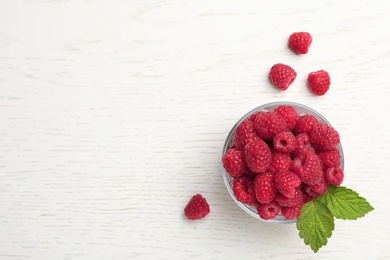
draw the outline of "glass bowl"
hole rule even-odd
[[[313,109],[307,106],[298,103],[287,101],[279,101],[277,102],[273,102],[261,105],[251,110],[238,120],[230,131],[226,139],[223,147],[222,156],[226,153],[228,149],[232,146],[236,129],[240,123],[247,119],[254,113],[260,111],[271,111],[279,106],[283,105],[287,105],[293,107],[297,111],[298,115],[309,114],[314,116],[321,122],[331,125],[322,115]],[[260,220],[270,223],[282,224],[295,223],[297,220],[289,220],[285,218],[280,214],[275,218],[270,220],[264,220],[260,218],[255,207],[244,204],[237,200],[233,192],[233,179],[225,170],[222,165],[222,173],[225,184],[230,195],[240,208],[253,217]],[[344,156],[342,146],[340,142],[337,147],[340,153],[341,159],[340,169],[344,170]]]

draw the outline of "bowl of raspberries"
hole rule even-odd
[[[313,200],[317,197],[326,193],[329,185],[339,186],[344,178],[344,157],[339,135],[335,128],[320,114],[308,106],[293,102],[281,101],[264,104],[246,113],[233,127],[229,133],[223,147],[222,160],[222,172],[224,181],[228,191],[236,203],[248,214],[258,219],[273,223],[295,223],[300,214],[300,210],[304,203]]]

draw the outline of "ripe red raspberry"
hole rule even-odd
[[[210,211],[209,205],[206,200],[201,194],[196,194],[198,195],[193,196],[186,206],[184,210],[185,216],[190,220],[196,220],[204,218]]]
[[[246,169],[246,165],[244,160],[244,156],[243,152],[238,150],[234,148],[230,148],[223,156],[222,158],[222,162],[225,169],[232,177],[236,177],[241,175],[245,173]]]
[[[320,122],[318,120],[315,116],[309,114],[305,114],[298,119],[294,130],[295,135],[302,134],[300,133],[305,133],[309,135],[311,133],[313,126]]]
[[[301,189],[299,188],[295,188],[294,195],[292,198],[285,197],[283,194],[279,193],[277,193],[274,199],[281,207],[291,207],[296,206],[302,203],[303,201],[303,194]]]
[[[265,172],[268,168],[271,161],[271,153],[270,149],[266,143],[262,140],[256,140],[246,145],[243,152],[244,154],[244,158],[245,162],[251,171],[258,173],[260,173]]]
[[[318,183],[322,179],[323,175],[323,171],[322,169],[320,160],[317,155],[313,152],[307,152],[305,157],[303,168],[303,175],[301,178],[302,182],[309,185],[314,185]]]
[[[338,167],[330,167],[326,170],[325,174],[325,178],[329,185],[330,184],[338,186],[342,183],[344,178],[344,174],[342,169]]]
[[[296,148],[297,144],[295,138],[295,136],[290,132],[282,132],[277,134],[276,134],[273,140],[273,144],[275,149],[281,152],[288,153],[292,151]]]
[[[255,140],[259,140],[260,139],[257,135],[254,130],[253,122],[250,120],[246,120],[242,122],[241,122],[237,128],[235,132],[234,141],[234,143],[237,149],[242,151],[247,143],[249,143]]]
[[[305,200],[310,199],[308,201],[312,200],[318,196],[319,196],[319,194],[311,190],[312,186],[312,185],[303,184],[302,187],[303,192],[304,190],[304,195],[305,193],[309,198],[304,196],[304,198],[303,199],[305,203]]]
[[[311,91],[316,95],[321,96],[325,94],[328,90],[331,84],[330,79],[329,73],[323,70],[320,70],[315,72],[311,72],[308,76],[308,86]]]
[[[306,157],[306,153],[304,152],[301,153],[293,159],[290,166],[290,170],[297,174],[301,179],[303,175],[303,168]]]
[[[274,198],[277,192],[274,181],[274,175],[268,172],[267,172],[257,175],[254,181],[254,185],[255,195],[257,199],[260,203],[267,203],[271,202]]]
[[[273,65],[269,73],[269,78],[274,87],[283,91],[287,89],[293,82],[296,78],[297,74],[293,68],[289,66],[284,64],[279,63],[274,65]]]
[[[328,189],[328,185],[324,178],[321,178],[321,179],[317,184],[313,185],[308,185],[304,184],[304,190],[308,193],[309,190],[312,195],[314,194],[315,196],[322,195],[326,193]]]
[[[327,167],[336,167],[340,166],[341,161],[341,157],[338,149],[331,149],[333,150],[319,151],[317,154],[323,164]]]
[[[286,128],[286,123],[282,116],[277,113],[273,111],[272,112],[268,112],[264,113],[259,116],[257,116],[254,122],[254,128],[259,137],[266,140],[272,140],[276,134],[281,132],[285,130]]]
[[[295,188],[299,187],[301,184],[301,180],[298,175],[290,171],[287,171],[283,172],[277,172],[275,175],[275,186],[279,192],[283,194],[286,197],[291,198],[293,197],[295,192]]]
[[[319,195],[323,195],[327,192],[328,188],[328,184],[325,179],[326,178],[321,178],[320,182],[312,186],[311,189],[312,191],[318,193]]]
[[[286,105],[281,105],[276,108],[275,111],[283,117],[286,123],[286,127],[290,130],[294,129],[295,128],[298,117],[298,115],[296,111],[293,107]]]
[[[299,218],[301,207],[302,209],[303,203],[301,203],[297,205],[292,207],[282,207],[281,210],[282,215],[287,219],[292,220]]]
[[[252,121],[253,122],[254,122],[257,116],[261,116],[263,114],[268,112],[265,111],[259,111],[255,112],[250,116],[248,120]]]
[[[265,220],[270,220],[275,218],[279,213],[281,208],[280,207],[275,201],[271,201],[271,202],[263,204],[261,204],[257,207],[257,211],[260,217],[261,218]]]
[[[313,151],[308,150],[308,151],[300,154],[293,160],[291,164],[290,169],[300,177],[302,182],[309,185],[314,185],[318,183],[321,179],[323,175],[323,172],[320,159],[318,157]]]
[[[304,152],[306,153],[308,151],[314,151],[314,149],[311,144],[309,140],[309,135],[306,134],[306,133],[302,133],[295,136],[296,144],[296,148],[291,152],[291,156],[294,158],[298,156],[300,154]]]
[[[288,45],[292,51],[296,53],[297,54],[306,54],[312,42],[312,37],[309,33],[305,32],[294,32],[296,33],[292,33],[289,38]]]
[[[256,200],[254,189],[253,184],[254,186],[254,178],[246,175],[242,175],[234,180],[233,185],[233,192],[238,201],[239,201],[246,204],[252,204],[257,201]]]
[[[275,173],[281,171],[286,171],[290,169],[291,161],[292,161],[289,153],[273,152],[271,157],[272,157],[271,163],[270,163],[268,171],[272,173]]]
[[[313,128],[310,134],[310,141],[313,147],[317,149],[318,150],[329,150],[336,149],[337,146],[340,142],[340,138],[338,133],[333,127],[328,125],[324,123],[317,123]]]

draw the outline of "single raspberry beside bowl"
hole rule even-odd
[[[295,79],[297,75],[297,74],[293,68],[289,66],[284,64],[279,63],[272,66],[269,73],[269,78],[274,87],[278,89],[283,91],[288,89],[288,87],[292,84]]]
[[[209,205],[206,200],[201,194],[196,194],[198,195],[193,196],[186,206],[184,210],[184,213],[188,220],[196,220],[204,218],[210,211]]]
[[[327,71],[323,70],[319,70],[319,71],[312,72],[308,75],[308,79],[307,80],[309,89],[316,95],[321,96],[325,94],[328,90],[330,86],[331,82],[330,81],[330,77]]]
[[[309,33],[305,32],[295,32],[291,34],[289,38],[288,45],[291,50],[297,54],[304,54],[308,53],[309,48],[312,42],[312,37]]]

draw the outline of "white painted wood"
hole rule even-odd
[[[191,1],[134,0],[130,1],[92,0],[81,1],[31,0],[22,1],[0,0],[0,259],[332,259],[390,259],[387,239],[390,235],[389,212],[389,195],[390,91],[389,82],[390,60],[390,3],[386,1],[266,1]],[[336,229],[327,246],[314,255],[299,237],[295,225],[273,225],[258,221],[243,213],[229,196],[222,181],[220,161],[222,146],[227,133],[240,116],[260,104],[281,100],[296,101],[312,107],[325,116],[339,130],[346,157],[346,175],[344,184],[358,191],[377,208],[365,218],[352,222],[336,221]],[[296,69],[298,76],[293,85],[285,92],[276,91],[267,80],[268,69],[276,62],[288,63]],[[210,203],[211,212],[205,219],[195,222],[185,221],[182,212],[185,205],[194,193],[202,193]],[[331,89],[324,97],[316,97],[309,93],[304,83],[308,73],[320,69],[328,70],[332,79]],[[308,55],[295,56],[286,46],[289,33],[302,30],[310,31],[314,39]]]

